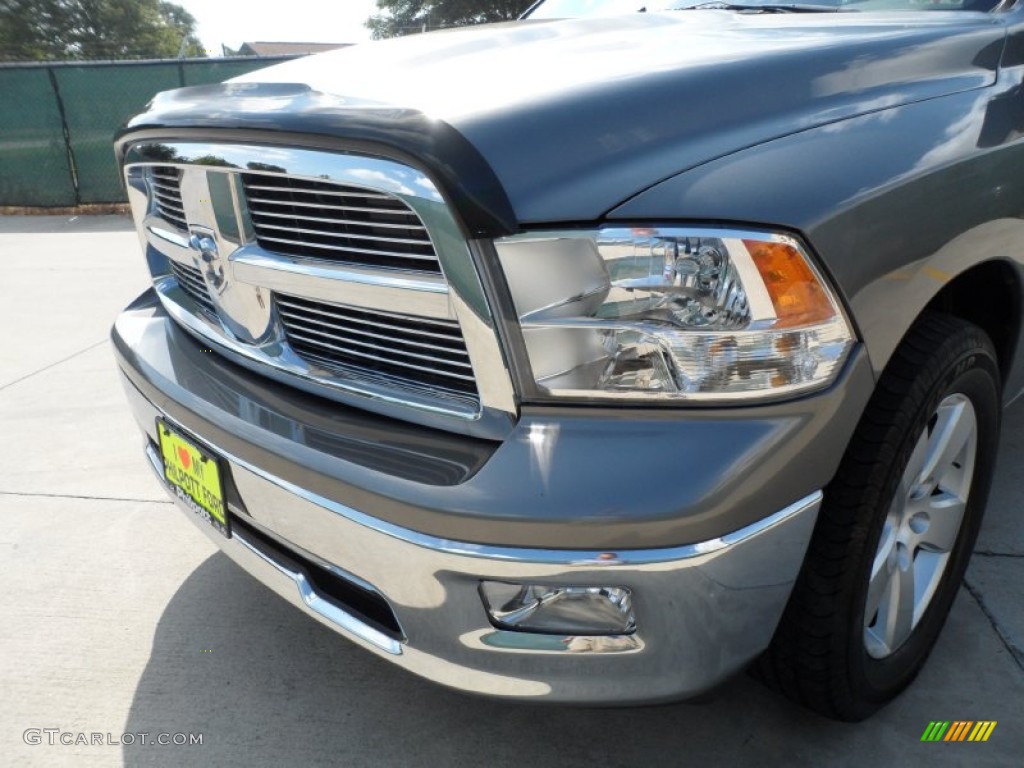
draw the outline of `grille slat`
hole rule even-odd
[[[387,229],[405,229],[419,231],[425,231],[425,227],[417,224],[405,223],[389,223],[377,221],[373,222],[328,218],[300,215],[293,213],[276,213],[265,211],[253,212],[255,216],[274,218],[294,219],[300,221],[308,221],[360,227],[369,227]]]
[[[384,237],[383,236],[352,233],[345,233],[345,239],[365,240],[388,243],[418,245],[422,246],[424,245],[421,239]],[[284,226],[271,224],[261,223],[260,227],[266,229],[280,230],[313,235],[326,238],[333,238],[337,233],[329,231]],[[432,259],[434,254],[429,254]]]
[[[168,183],[164,183],[158,180],[162,177],[155,176],[151,179],[151,183],[155,191],[175,196],[179,195],[179,191],[178,187]]]
[[[315,339],[293,332],[289,332],[289,339],[293,340],[320,348],[320,354],[342,353],[348,356],[352,356],[392,366],[397,366],[408,369],[432,373],[440,372],[436,368],[423,364],[407,361],[402,357],[413,357],[430,363],[432,359],[421,356],[406,355],[406,353],[377,355],[360,349],[353,349],[351,344],[356,343],[348,339],[348,346],[341,346]],[[472,376],[445,371],[443,373],[449,377],[472,381]],[[386,353],[390,351],[379,347],[373,347]],[[442,361],[432,360],[437,363]]]
[[[404,338],[398,334],[390,336],[366,330],[356,325],[344,327],[318,320],[300,319],[292,316],[291,321],[298,327],[303,326],[307,331],[319,334],[329,335],[340,332],[352,333],[362,338],[390,341],[412,347],[456,355],[459,359],[464,356],[464,352],[458,347]],[[459,344],[457,340],[444,339],[451,344]]]
[[[179,285],[186,294],[191,298],[203,309],[212,316],[216,316],[216,309],[204,280],[199,270],[193,267],[170,261],[171,270]]]
[[[315,202],[289,201],[277,200],[247,196],[247,200],[251,203],[270,204],[308,208],[378,214],[407,217],[411,220],[420,221],[415,215],[407,211],[366,207],[331,205]]]
[[[266,250],[283,254],[355,265],[420,272],[440,273],[440,267],[433,244],[423,223],[412,209],[401,199],[384,193],[332,182],[244,172],[242,181],[257,241]]]
[[[316,192],[310,192],[301,190],[293,189],[293,193],[304,194],[314,194],[343,197],[354,197],[368,199],[375,199],[392,201],[394,199],[386,195],[374,193],[367,191],[352,191],[320,190]],[[246,189],[265,191],[279,192],[282,187],[276,186],[269,186],[257,184],[248,184]]]
[[[179,282],[187,291],[191,295],[204,303],[204,305],[213,306],[207,293],[204,286],[196,280],[183,277],[179,275]]]
[[[366,335],[363,331],[363,337],[357,338],[348,337],[344,340],[350,345],[355,345],[361,348],[380,351],[385,353],[392,352],[406,357],[452,367],[471,370],[471,365],[466,360],[450,359],[415,351],[416,348],[422,349],[428,345],[417,345],[413,350],[396,347],[392,348],[365,340]],[[340,333],[313,328],[303,325],[292,319],[289,325],[292,332],[296,334],[302,333],[306,341],[331,346],[333,341],[339,337]],[[410,346],[415,343],[373,335],[375,339],[393,342]],[[342,329],[345,334],[360,333],[351,329]],[[324,338],[324,341],[308,338],[308,334]],[[444,352],[451,354],[452,350],[440,348]]]
[[[214,311],[215,307],[207,292],[202,284],[190,279],[182,277],[179,273],[177,276],[179,284],[186,293],[195,300],[202,304],[207,310]]]
[[[169,167],[154,166],[149,169],[148,182],[157,213],[165,220],[182,231],[187,231],[187,226],[180,188],[181,173],[180,169]]]
[[[387,323],[387,319],[392,316],[387,313],[374,313],[374,319],[368,319],[354,316],[350,314],[345,317],[345,322],[366,325],[382,330],[389,330],[400,334],[404,332],[416,336],[444,340],[461,347],[462,339],[457,330],[451,330],[447,333],[429,331],[418,328],[414,331],[400,325]],[[279,296],[277,300],[279,308],[294,308],[303,313],[305,322],[320,323],[334,327],[335,323],[311,317],[311,314],[329,318],[334,317],[333,313],[326,312],[312,308],[290,305],[284,297]],[[422,322],[428,324],[432,322],[437,324],[440,330],[450,327],[445,321],[438,321],[427,318],[417,318],[417,323]]]
[[[436,256],[352,247],[298,240],[286,239],[264,235],[258,240],[293,246],[299,246],[303,249],[313,248],[334,251],[340,253],[348,253],[356,256],[373,255],[388,257],[400,257],[404,259],[414,259],[425,263],[436,262]],[[365,266],[365,260],[354,258],[350,260],[344,259],[346,263],[357,263]],[[283,249],[264,246],[269,250],[281,251]],[[323,254],[315,254],[319,258],[323,258]],[[311,255],[306,252],[300,255]]]
[[[159,191],[155,196],[160,207],[166,210],[169,209],[173,212],[179,214],[184,218],[184,210],[181,206],[170,199],[165,198]]]
[[[349,372],[363,371],[405,380],[418,385],[425,384],[462,394],[476,395],[475,382],[467,350],[457,322],[434,319],[425,323],[421,318],[393,313],[377,313],[351,307],[278,294],[274,301],[287,338],[295,352],[310,362],[326,368]]]
[[[169,223],[173,225],[183,232],[187,231],[187,223],[183,216],[175,213],[169,209],[163,208],[159,210],[159,212],[162,218]]]
[[[205,292],[205,285],[199,277],[191,273],[191,268],[183,267],[175,263],[172,267],[179,282],[187,282],[190,288],[202,294]]]

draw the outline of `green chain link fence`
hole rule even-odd
[[[125,198],[114,159],[111,139],[126,119],[141,111],[154,94],[167,89],[219,82],[293,57],[283,56],[151,61],[18,64],[0,66],[0,206],[63,207],[81,204],[123,202]]]

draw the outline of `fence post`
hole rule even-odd
[[[52,67],[47,66],[46,70],[54,93],[60,118],[67,156],[70,175],[75,198],[75,204],[79,205],[81,201],[80,197],[79,182],[75,158],[71,143],[70,132],[58,83]]]

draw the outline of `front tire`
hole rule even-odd
[[[771,646],[757,663],[756,671],[770,686],[827,717],[852,721],[864,719],[900,693],[916,676],[934,645],[959,588],[978,533],[989,490],[998,441],[1001,401],[999,368],[992,343],[983,330],[958,318],[932,313],[924,315],[908,333],[883,373],[832,482],[827,488],[805,561]]]

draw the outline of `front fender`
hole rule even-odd
[[[1023,97],[1016,89],[995,87],[916,103],[830,124],[753,147],[703,165],[658,184],[609,212],[608,220],[659,220],[732,221],[798,231],[811,245],[843,295],[878,375],[913,321],[948,282],[980,262],[1007,260],[1024,279],[1024,144],[1017,137],[1024,133],[1022,110],[1011,108]],[[1012,396],[1023,374],[1019,353],[1006,390]]]

